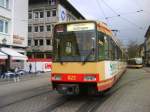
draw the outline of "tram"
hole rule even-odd
[[[79,94],[84,93],[93,94],[102,92],[112,87],[123,73],[126,69],[126,65],[127,66],[125,57],[126,57],[124,50],[120,47],[120,44],[118,40],[114,37],[112,32],[106,24],[102,22],[94,21],[84,20],[82,21],[66,22],[55,25],[53,34],[54,38],[53,42],[53,48],[54,54],[52,66],[51,81],[53,89],[58,91],[59,93],[64,94],[70,95],[71,94]]]
[[[143,66],[143,59],[141,58],[132,58],[128,60],[128,67],[131,68],[142,68]]]

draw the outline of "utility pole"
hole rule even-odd
[[[114,32],[114,34],[116,37],[119,30],[114,29],[110,31]]]

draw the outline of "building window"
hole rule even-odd
[[[53,43],[52,39],[50,39],[50,45],[54,44]]]
[[[31,40],[28,40],[28,46],[31,46]]]
[[[43,39],[41,39],[39,40],[41,47],[43,44]]]
[[[32,32],[32,26],[28,26],[28,32]]]
[[[56,0],[48,0],[48,4],[52,5],[56,5]]]
[[[39,16],[39,12],[34,12],[34,18],[38,18]]]
[[[0,32],[3,32],[4,27],[4,23],[1,19],[0,21]]]
[[[44,30],[44,26],[40,26],[40,32],[43,32]]]
[[[50,45],[50,40],[48,38],[46,41],[46,45]]]
[[[38,26],[34,26],[34,32],[38,32]]]
[[[46,14],[47,12],[47,17],[51,17],[51,11],[47,11]]]
[[[38,40],[34,40],[34,45],[37,46],[38,46]]]
[[[47,25],[47,27],[46,25],[47,31],[51,31],[51,25]]]
[[[44,58],[44,54],[38,53],[36,53],[35,56],[35,58]]]
[[[8,9],[9,7],[9,0],[0,0],[0,6]]]
[[[40,18],[44,18],[44,12],[40,12]]]
[[[52,15],[53,17],[56,16],[56,9],[53,9],[52,11]]]
[[[46,58],[49,59],[53,58],[52,57],[52,55],[50,54],[46,54]]]
[[[31,19],[32,19],[32,13],[30,11],[28,14],[28,18]]]
[[[9,7],[9,0],[6,0],[6,1],[5,5],[8,10]]]
[[[0,20],[0,32],[3,33],[8,33],[8,21],[2,20]]]
[[[8,23],[9,22],[5,21],[5,33],[8,33]]]

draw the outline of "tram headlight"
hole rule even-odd
[[[51,78],[54,80],[61,80],[61,75],[55,75]]]
[[[96,76],[91,75],[88,75],[84,76],[84,81],[96,81]]]

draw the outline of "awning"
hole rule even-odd
[[[7,59],[9,57],[7,55],[1,52],[0,53],[0,59]]]
[[[12,60],[27,60],[28,59],[27,56],[24,55],[19,53],[16,51],[10,48],[1,48],[1,51],[5,53],[10,56]]]

